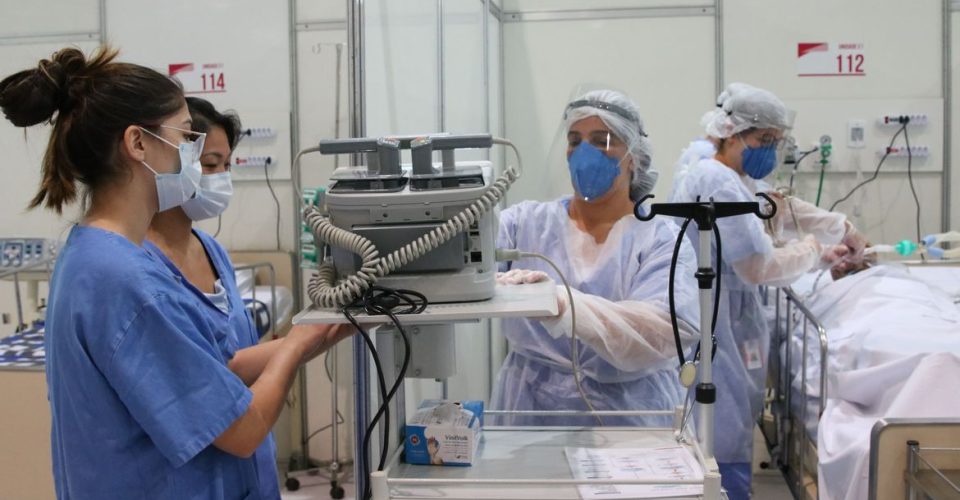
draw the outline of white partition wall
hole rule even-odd
[[[499,21],[487,2],[475,0],[421,0],[402,2],[377,0],[364,2],[365,45],[363,49],[365,80],[364,95],[366,112],[363,118],[367,136],[402,135],[437,132],[462,133],[499,133]],[[490,337],[485,322],[477,325],[459,325],[455,326],[458,358],[457,375],[446,381],[447,396],[459,399],[486,399],[490,392]],[[444,389],[440,381],[410,379],[406,386],[407,412],[413,411],[422,399],[442,397]],[[465,151],[457,154],[460,159],[488,158],[489,151]],[[502,157],[500,149],[495,149],[492,156]]]
[[[547,155],[557,134],[565,105],[571,100],[571,92],[579,85],[607,86],[624,91],[638,104],[654,149],[652,162],[662,175],[653,193],[662,201],[669,195],[673,177],[673,165],[686,145],[701,133],[699,117],[713,105],[716,93],[714,16],[712,4],[677,7],[675,2],[599,2],[588,9],[580,2],[530,2],[518,0],[506,4],[504,18],[505,133],[521,147],[526,161],[525,175],[508,197],[511,202],[526,199],[545,200],[572,193],[565,160],[561,157],[549,165]]]
[[[295,5],[296,73],[296,106],[295,121],[298,134],[296,141],[297,149],[315,146],[320,140],[348,136],[350,119],[348,77],[347,16],[346,2],[341,0],[308,1],[298,0]],[[328,354],[308,364],[306,381],[308,404],[306,428],[308,437],[308,453],[311,458],[325,462],[333,459],[332,432],[333,414],[331,410],[331,383],[327,373],[334,366],[332,356],[336,355],[340,423],[338,430],[338,461],[350,460],[353,455],[353,417],[352,413],[353,377],[349,342],[344,342]],[[330,157],[313,154],[304,157],[301,166],[301,185],[307,188],[325,186],[333,170],[343,158]],[[294,449],[299,450],[300,427],[297,415],[294,419]],[[300,281],[305,284],[312,273],[304,269]],[[304,304],[308,301],[304,293]]]
[[[941,231],[944,144],[943,137],[943,2],[936,0],[909,2],[878,0],[787,2],[779,1],[723,0],[723,36],[724,76],[726,82],[742,81],[773,90],[798,114],[793,133],[802,149],[808,149],[825,134],[833,139],[833,158],[827,167],[821,205],[828,206],[849,191],[861,179],[870,177],[897,127],[877,124],[882,114],[927,114],[928,125],[908,128],[911,146],[929,146],[929,158],[914,158],[911,166],[921,206],[921,234]],[[916,210],[906,174],[907,158],[888,158],[877,181],[868,185],[837,209],[852,215],[855,223],[875,242],[887,243],[916,238]],[[849,76],[848,66],[842,66],[842,77],[831,67],[823,68],[829,76],[798,76],[805,72],[798,64],[800,43],[825,43],[861,45],[862,65],[855,59],[864,76]],[[819,166],[816,154],[801,163],[798,185],[800,197],[814,201],[819,185]],[[850,148],[847,140],[848,124],[853,120],[866,123],[863,149]],[[902,135],[896,145],[905,146]]]

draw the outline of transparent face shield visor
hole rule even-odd
[[[598,116],[588,112],[586,117],[573,122],[569,121],[583,115],[580,111],[602,110],[611,113],[630,115],[627,111],[607,103],[576,99],[586,93],[581,86],[575,89],[574,97],[569,100],[551,141],[547,155],[547,168],[544,176],[538,186],[538,199],[549,200],[564,196],[575,195],[575,189],[573,185],[569,168],[569,159],[576,149],[584,143],[599,151],[609,158],[617,161],[620,166],[630,158],[628,145]]]

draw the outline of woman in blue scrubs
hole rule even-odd
[[[210,320],[221,325],[229,333],[229,342],[225,347],[228,358],[240,350],[239,357],[251,352],[242,350],[259,344],[259,335],[253,322],[246,312],[236,281],[232,263],[225,249],[210,235],[192,227],[192,222],[219,216],[226,208],[233,193],[230,169],[232,151],[240,137],[241,127],[238,117],[230,113],[220,113],[207,100],[191,97],[186,97],[194,131],[207,134],[200,160],[203,173],[197,194],[178,208],[159,213],[153,219],[144,247],[167,265],[174,274],[182,278],[185,285],[203,304]],[[276,457],[276,448],[272,435],[268,435],[255,454],[262,499],[280,499]],[[281,339],[265,342],[260,352],[268,354],[282,345]],[[310,327],[294,326],[293,330]]]
[[[116,51],[101,49],[88,59],[78,49],[63,49],[37,65],[0,80],[0,109],[14,126],[25,127],[49,121],[53,126],[42,166],[42,182],[30,207],[44,206],[60,213],[82,193],[85,209],[59,254],[50,287],[46,340],[46,371],[52,420],[51,440],[54,477],[58,499],[256,499],[262,497],[254,454],[275,423],[298,367],[315,352],[327,348],[346,334],[332,327],[293,331],[266,356],[260,346],[230,353],[230,328],[211,320],[204,303],[184,286],[180,277],[142,246],[149,226],[156,213],[177,207],[195,195],[200,178],[199,156],[204,138],[191,130],[191,119],[179,84],[164,75],[139,65],[115,62]]]

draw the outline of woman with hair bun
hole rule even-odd
[[[51,439],[54,477],[58,499],[146,498],[195,499],[247,499],[262,498],[253,454],[274,425],[299,364],[343,338],[345,333],[332,327],[301,328],[285,337],[270,356],[232,355],[224,325],[210,321],[198,297],[188,291],[170,269],[142,246],[155,214],[182,205],[195,196],[201,173],[199,159],[205,135],[191,131],[191,119],[180,86],[168,77],[146,67],[114,61],[117,52],[103,47],[88,59],[77,49],[63,49],[31,68],[0,80],[0,110],[14,126],[27,127],[49,121],[53,126],[42,164],[42,181],[30,208],[42,205],[59,213],[82,194],[86,210],[59,255],[51,281],[46,329],[46,372],[52,417]]]

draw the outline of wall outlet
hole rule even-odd
[[[245,156],[243,157],[234,157],[233,162],[233,167],[257,167],[261,168],[272,163],[272,158],[269,156]]]
[[[866,122],[862,120],[857,119],[848,121],[848,126],[847,147],[853,149],[861,149],[865,147],[865,136]]]
[[[894,114],[882,115],[879,120],[880,125],[894,125],[898,126],[903,124],[905,118],[909,118],[909,122],[911,125],[922,126],[928,123],[928,114],[916,113],[918,114]]]

